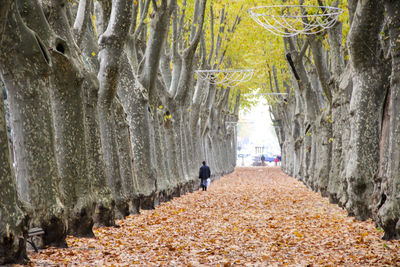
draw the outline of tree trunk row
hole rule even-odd
[[[80,0],[77,9],[67,0],[2,1],[0,7],[0,71],[5,90],[4,96],[8,109],[4,109],[3,98],[0,103],[0,142],[1,148],[0,189],[0,264],[26,262],[26,241],[28,228],[40,227],[46,233],[36,241],[38,246],[66,246],[65,238],[67,234],[78,236],[93,236],[92,227],[96,225],[115,226],[115,219],[140,212],[140,209],[151,209],[163,202],[199,188],[198,169],[204,159],[210,166],[214,177],[233,171],[236,159],[235,131],[227,126],[226,120],[237,120],[237,110],[229,110],[236,103],[229,103],[229,90],[222,93],[216,93],[216,88],[208,82],[195,79],[194,72],[200,63],[196,50],[202,37],[206,0],[197,0],[193,27],[184,34],[190,34],[190,43],[181,43],[179,51],[173,42],[168,43],[169,22],[172,18],[178,24],[179,16],[171,17],[178,7],[176,1],[134,1],[126,0],[106,1]],[[184,30],[184,11],[181,15],[180,30]],[[152,19],[149,28],[144,21],[149,15]],[[164,54],[175,49],[173,57],[168,57]],[[148,14],[150,2],[153,14]],[[10,119],[6,122],[6,112]],[[168,83],[168,77],[174,81]],[[146,38],[148,31],[151,38]]]
[[[285,40],[286,52],[291,56],[298,78],[293,74],[292,82],[294,89],[289,92],[286,100],[273,106],[273,113],[280,126],[277,131],[282,150],[282,167],[284,171],[303,181],[306,185],[347,209],[348,214],[362,220],[372,218],[385,232],[384,239],[400,238],[400,205],[398,175],[399,170],[398,101],[400,14],[398,1],[385,1],[370,0],[366,1],[352,1],[352,22],[350,32],[347,38],[347,50],[342,45],[342,26],[339,22],[326,33],[316,37],[293,37]],[[313,56],[313,62],[305,58],[307,52]],[[329,44],[328,52],[322,42],[324,38]],[[350,55],[348,61],[343,60],[346,54]]]

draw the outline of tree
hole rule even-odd
[[[390,86],[386,96],[383,114],[380,139],[380,155],[378,170],[377,174],[374,178],[373,209],[372,207],[373,217],[385,231],[384,239],[400,238],[399,220],[400,216],[399,202],[396,197],[398,194],[398,183],[397,179],[399,170],[398,139],[398,129],[399,125],[398,118],[398,106],[399,78],[398,74],[399,66],[398,56],[399,50],[398,39],[400,34],[399,29],[398,15],[399,3],[395,1],[385,1],[385,7],[386,21],[385,31],[390,39],[385,51],[386,58],[390,59],[391,63],[386,65],[391,65]]]
[[[116,206],[123,217],[129,214],[129,206],[125,199],[121,198],[122,194],[118,156],[115,132],[115,121],[112,106],[113,100],[115,96],[119,73],[119,62],[129,29],[129,23],[131,16],[131,9],[132,5],[131,1],[123,0],[118,0],[113,2],[109,21],[105,30],[99,37],[99,58],[100,68],[97,76],[99,81],[99,95],[98,104],[100,127],[101,138],[106,166],[106,175],[114,197],[116,201]]]
[[[0,193],[0,264],[5,264],[13,262],[24,263],[27,258],[25,249],[26,245],[25,237],[27,232],[27,228],[28,222],[26,212],[21,209],[21,204],[18,198],[14,174],[12,167],[12,163],[10,159],[9,140],[8,140],[4,109],[3,96],[0,96],[0,142],[1,146],[0,159],[2,163],[0,167],[0,185],[2,189]],[[0,5],[0,22],[5,22],[9,11],[16,4],[9,1],[3,1]],[[0,41],[2,40],[6,23],[1,23],[0,30]]]
[[[288,100],[273,107],[274,117],[282,121],[279,137],[282,144],[283,169],[295,175],[313,189],[329,196],[330,200],[346,208],[350,215],[362,220],[372,217],[385,231],[384,239],[399,238],[399,203],[395,196],[397,189],[396,178],[398,157],[396,151],[397,111],[395,107],[397,82],[397,39],[399,35],[396,10],[398,4],[394,1],[386,1],[384,7],[380,1],[348,1],[348,15],[325,33],[318,36],[304,38],[300,37],[291,46],[297,43],[309,43],[310,47],[299,62],[296,54],[291,54],[293,74],[292,82],[295,86],[295,94],[289,93]],[[302,98],[301,84],[296,86],[299,79],[303,84],[306,78],[311,81],[309,86],[316,95],[314,99],[308,97]],[[342,41],[347,41],[348,50],[342,48]],[[308,111],[308,105],[316,105],[316,109]],[[305,121],[294,119],[301,118],[304,112]],[[306,65],[306,72],[302,70],[301,64]],[[332,5],[337,5],[339,1],[333,1]],[[310,113],[312,120],[306,120]],[[308,4],[305,0],[299,4]],[[351,24],[350,33],[346,34]],[[307,152],[312,155],[307,158]]]
[[[50,39],[44,39],[27,27],[22,20],[16,3],[14,3],[9,10],[6,28],[0,48],[1,58],[1,73],[3,81],[7,89],[10,111],[12,134],[16,165],[15,171],[19,190],[22,200],[29,202],[33,209],[33,217],[30,225],[43,228],[46,233],[43,239],[43,245],[52,245],[65,246],[66,229],[64,219],[64,209],[59,197],[59,182],[54,146],[54,132],[52,124],[52,117],[49,90],[49,79],[51,56],[46,48]],[[44,38],[49,37],[49,32],[44,19],[43,13],[38,12],[37,24],[44,23],[41,33]],[[32,12],[37,11],[38,3],[32,0]]]

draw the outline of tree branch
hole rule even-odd
[[[214,21],[213,6],[211,1],[210,8],[210,23],[211,39],[210,52],[207,63],[209,65],[211,65],[211,61],[213,56],[214,50]]]
[[[380,47],[379,33],[382,28],[384,16],[384,9],[380,1],[367,0],[362,2],[360,2],[355,13],[356,13],[347,39],[349,50],[352,56],[352,63],[360,67],[372,63],[371,58],[378,58],[378,51]]]
[[[192,43],[191,41],[190,45],[188,49],[187,48],[188,52],[193,53],[194,51],[197,47],[198,43],[199,43],[201,34],[202,34],[204,21],[205,16],[205,12],[206,4],[207,0],[201,0],[201,4],[200,15],[199,23],[197,31],[194,37]]]
[[[308,37],[305,38],[307,38],[300,51],[298,56],[299,58],[299,60],[303,58],[308,48],[309,44]]]
[[[90,9],[92,5],[92,0],[80,0],[76,17],[73,28],[74,36],[76,42],[79,48],[81,44],[85,31],[88,21],[90,21],[91,10]]]
[[[143,28],[145,25],[144,21],[148,14],[150,3],[151,0],[146,0],[146,1],[142,7],[140,15],[140,20],[138,25],[133,35],[135,40],[139,34],[143,29]]]
[[[183,0],[182,5],[182,13],[179,23],[179,27],[177,33],[177,37],[182,36],[183,29],[184,25],[184,21],[186,13],[186,4],[187,4],[186,0]],[[178,45],[178,40],[177,43]]]
[[[175,10],[175,14],[172,27],[173,27],[172,32],[173,37],[172,38],[172,58],[173,70],[171,83],[169,89],[169,91],[173,97],[176,93],[177,88],[179,81],[181,71],[182,61],[178,49],[179,35],[180,37],[178,26],[178,10]]]
[[[140,82],[148,91],[149,95],[153,95],[154,86],[157,78],[157,73],[159,69],[161,54],[169,28],[169,22],[172,12],[166,4],[166,2],[161,2],[163,3],[157,10],[154,14],[150,24],[150,29],[147,46],[146,45],[144,66],[139,78]],[[175,2],[171,0],[171,8],[175,8]]]
[[[225,14],[225,7],[221,9],[220,19],[219,26],[220,24],[219,31],[217,36],[217,40],[215,46],[215,60],[217,60],[219,56],[219,52],[222,41],[222,39],[221,35],[223,34],[225,27],[224,28]]]
[[[0,2],[0,44],[3,36],[3,32],[6,24],[8,11],[9,11],[11,3],[11,0],[4,0]]]
[[[234,107],[234,111],[233,112],[234,115],[237,116],[239,115],[240,101],[240,91],[239,91],[236,96]]]
[[[350,25],[351,26],[353,21],[355,12],[357,7],[358,0],[348,0],[349,19]]]
[[[105,31],[108,26],[108,25],[110,18],[112,6],[112,0],[98,0],[95,2],[99,4],[96,6],[100,6],[100,11],[99,9],[95,9],[97,10],[101,13],[99,14],[98,15],[96,11],[96,18],[99,22],[100,20],[100,27],[98,27],[98,34],[100,35]]]
[[[207,65],[207,57],[206,44],[204,35],[202,35],[201,38],[200,48],[201,56],[201,69],[205,69],[205,68]]]
[[[100,69],[98,74],[98,78],[100,83],[99,96],[99,107],[111,106],[115,94],[117,81],[119,74],[119,61],[130,26],[129,23],[132,15],[131,8],[132,5],[130,0],[115,0],[113,2],[111,14],[107,29],[99,38],[99,44],[100,52],[99,50]]]
[[[53,33],[49,24],[46,18],[40,3],[36,0],[26,1],[22,0],[18,0],[18,5],[20,9],[20,14],[23,19],[25,24],[31,29],[35,31],[43,42],[45,42],[45,46],[50,46],[51,37]]]
[[[191,29],[190,35],[189,39],[191,43],[192,42],[196,31],[196,25],[198,21],[199,6],[200,0],[196,0],[195,2],[195,6],[193,14],[193,19]]]
[[[135,31],[137,24],[137,20],[139,8],[139,3],[135,2],[134,3],[132,10],[132,18],[131,25],[129,33],[131,35],[133,35]]]
[[[275,65],[272,65],[272,69],[275,86],[275,89],[277,93],[280,93],[279,83],[278,80],[277,73]]]
[[[157,1],[156,0],[152,0],[153,8],[156,13],[158,10]]]

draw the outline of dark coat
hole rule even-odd
[[[200,167],[199,176],[200,179],[206,179],[210,177],[211,175],[210,168],[206,165],[204,165]]]

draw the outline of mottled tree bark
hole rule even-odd
[[[127,120],[129,127],[133,156],[135,179],[136,182],[134,186],[136,189],[137,199],[140,199],[140,207],[144,209],[149,209],[154,208],[154,200],[156,188],[155,186],[156,182],[155,172],[152,167],[151,152],[150,126],[148,95],[145,89],[140,84],[135,76],[126,56],[124,54],[121,61],[121,85],[125,84],[126,85],[131,84],[131,86],[118,86],[118,95],[125,112],[127,115]]]
[[[332,48],[329,54],[332,62],[332,76],[328,68],[329,61],[325,55],[325,50],[322,41],[317,38],[312,38],[310,44],[319,83],[312,87],[317,88],[322,88],[316,92],[321,113],[317,118],[316,124],[312,134],[316,135],[315,150],[315,162],[313,178],[315,182],[315,190],[320,192],[324,196],[328,196],[328,188],[332,158],[332,143],[335,141],[332,136],[332,127],[333,123],[332,116],[332,95],[337,86],[337,81],[333,80],[341,74],[343,66],[340,53],[341,43],[341,23],[337,23],[332,29],[329,29],[329,40]],[[336,168],[334,164],[332,168]]]
[[[154,122],[153,120],[154,138],[154,145],[155,149],[154,154],[155,158],[154,160],[156,168],[157,174],[157,191],[161,194],[165,196],[170,194],[169,189],[174,186],[173,180],[174,180],[171,176],[170,170],[167,166],[168,161],[167,158],[168,156],[166,152],[167,150],[164,136],[165,134],[163,123],[164,111],[164,105],[159,105],[153,110],[153,114]],[[158,86],[163,86],[159,84]]]
[[[2,1],[0,5],[0,43],[1,43],[7,20],[8,14],[12,1],[8,0],[4,0],[6,1]]]
[[[369,207],[373,190],[373,182],[374,178],[377,173],[379,158],[379,145],[383,105],[387,89],[385,74],[380,55],[381,51],[379,35],[382,28],[383,18],[383,8],[381,1],[373,0],[358,2],[348,41],[350,56],[350,63],[352,67],[353,75],[353,91],[350,106],[350,127],[351,131],[350,140],[350,148],[349,155],[346,167],[346,179],[348,183],[348,194],[349,198],[346,207],[350,214],[356,215],[356,218],[364,220],[371,216],[371,211]]]
[[[0,49],[2,55],[0,61],[2,75],[8,94],[10,106],[12,135],[14,141],[16,168],[16,173],[18,189],[22,199],[30,203],[33,209],[33,215],[31,226],[41,227],[46,232],[40,245],[66,246],[65,237],[66,233],[64,208],[57,193],[59,183],[56,160],[53,128],[49,92],[48,93],[51,57],[47,50],[46,45],[40,40],[39,36],[25,26],[15,4],[9,13],[4,36]]]
[[[201,137],[203,144],[202,146],[204,150],[203,155],[204,153],[204,159],[207,162],[211,163],[209,156],[210,158],[210,156],[208,152],[210,150],[207,148],[208,140],[208,133],[210,128],[209,123],[209,119],[216,96],[216,85],[214,84],[210,84],[206,100],[202,106],[200,116],[200,129]]]
[[[55,49],[50,50],[53,66],[53,75],[50,76],[50,93],[51,99],[55,133],[55,139],[57,162],[61,188],[63,191],[63,202],[66,209],[66,216],[68,220],[68,233],[73,235],[82,236],[94,236],[92,231],[93,221],[92,217],[94,212],[95,204],[91,193],[90,182],[87,171],[84,117],[83,104],[83,92],[82,88],[84,64],[75,44],[70,28],[69,11],[68,3],[64,0],[58,0],[56,1],[43,1],[47,12],[47,19],[51,27],[56,35],[55,40]]]
[[[182,65],[180,66],[179,81],[177,84],[177,88],[171,91],[176,92],[174,96],[174,100],[179,108],[174,110],[172,113],[175,119],[176,126],[178,138],[176,142],[179,145],[178,154],[180,150],[184,172],[187,183],[193,174],[191,166],[194,166],[194,161],[190,161],[191,157],[189,155],[190,151],[188,142],[190,134],[184,124],[189,123],[189,117],[193,115],[191,106],[193,94],[191,92],[193,70],[194,66],[193,63],[195,52],[200,42],[204,20],[205,7],[206,1],[202,0],[203,1],[197,1],[197,7],[195,11],[200,17],[194,21],[199,23],[193,26],[189,47],[186,48],[181,56],[181,61]],[[190,114],[186,113],[190,110]],[[194,114],[195,117],[198,114]]]
[[[25,237],[27,230],[27,219],[24,211],[21,209],[18,198],[14,174],[12,168],[12,160],[11,162],[4,108],[3,97],[0,97],[0,162],[4,163],[0,167],[0,188],[3,188],[0,192],[0,205],[1,209],[0,224],[0,264],[19,263],[25,263],[27,259],[26,250],[25,251],[26,244]],[[11,1],[3,1],[0,5],[0,45],[3,38],[4,29],[6,24],[9,10],[11,5]]]
[[[53,83],[54,87],[51,91],[51,97],[55,131],[57,159],[62,190],[64,191],[64,204],[67,208],[68,228],[69,234],[81,236],[93,236],[92,228],[93,224],[92,215],[94,211],[94,201],[91,195],[90,182],[87,172],[86,150],[84,128],[82,85],[82,78],[77,67],[73,65],[68,57],[61,53],[53,51],[52,55],[54,67],[56,69]]]
[[[115,96],[119,72],[119,63],[129,29],[130,23],[132,2],[127,0],[115,0],[112,5],[112,9],[109,22],[106,31],[99,37],[99,57],[100,67],[98,75],[99,85],[99,95],[98,104],[101,140],[104,154],[104,158],[106,165],[106,173],[108,182],[116,202],[116,206],[121,215],[126,215],[129,211],[129,207],[120,197],[120,189],[118,186],[121,178],[119,168],[119,162],[115,131],[115,121],[112,106],[113,100]]]
[[[179,146],[176,143],[176,130],[174,126],[175,118],[171,114],[171,110],[173,110],[174,102],[172,101],[168,101],[169,103],[164,114],[164,120],[163,125],[165,130],[166,136],[165,136],[167,147],[168,163],[171,173],[172,185],[177,189],[173,191],[172,194],[173,197],[180,196],[180,188],[182,184],[181,180],[183,176],[183,168],[181,162],[179,161],[180,157],[179,158],[180,152],[179,154],[177,150]]]
[[[168,34],[170,16],[176,5],[176,0],[162,0],[159,6],[156,1],[152,1],[153,14],[149,29],[149,37],[144,52],[143,66],[138,66],[138,49],[137,38],[139,34],[142,34],[145,23],[144,19],[149,7],[150,1],[144,1],[141,7],[140,21],[136,30],[132,27],[126,52],[129,56],[129,60],[130,66],[125,64],[125,70],[129,72],[129,80],[132,81],[134,89],[121,88],[118,94],[122,96],[121,100],[128,115],[128,123],[130,128],[136,178],[138,183],[140,206],[145,209],[152,209],[158,201],[157,193],[158,187],[162,190],[167,189],[165,177],[159,177],[159,175],[163,176],[163,170],[155,168],[156,161],[160,160],[161,147],[155,147],[155,144],[161,146],[161,141],[159,135],[158,116],[157,111],[160,104],[157,92],[157,83],[160,60],[162,53],[167,32]],[[132,72],[139,73],[138,77],[134,76]],[[126,99],[130,99],[129,103]]]
[[[85,138],[88,175],[90,178],[92,189],[96,203],[95,212],[93,216],[94,224],[96,226],[111,226],[115,225],[115,210],[114,212],[115,202],[110,189],[107,183],[105,168],[105,164],[103,156],[99,126],[98,110],[97,106],[98,100],[98,82],[97,78],[93,72],[92,72],[85,75],[85,79],[83,83],[84,93],[84,100],[85,106],[84,110],[85,114]]]
[[[135,201],[136,195],[135,189],[133,185],[134,181],[134,178],[131,153],[130,136],[129,128],[128,124],[126,120],[126,115],[121,104],[116,98],[114,104],[114,108],[116,123],[116,129],[117,141],[119,160],[119,164],[121,176],[121,184],[117,186],[120,187],[121,199],[129,205],[129,209],[130,213],[135,214],[139,213],[139,207]]]
[[[400,46],[399,42],[400,34],[400,2],[388,0],[385,3],[385,10],[387,18],[387,26],[389,30],[391,66],[390,87],[386,101],[382,125],[380,149],[380,158],[378,175],[374,182],[375,184],[373,200],[373,217],[377,222],[385,231],[384,239],[400,239],[400,183],[398,178],[400,173],[400,109],[399,105],[400,97]]]
[[[193,144],[195,157],[194,161],[200,164],[204,157],[201,147],[200,122],[200,117],[201,105],[203,98],[207,95],[205,91],[209,89],[209,82],[208,84],[203,80],[198,80],[194,95],[191,110],[190,123],[191,137],[191,141]]]
[[[336,23],[336,25],[328,31],[328,38],[331,49],[330,48],[332,77],[332,96],[331,109],[332,131],[332,143],[331,166],[329,176],[329,181],[327,187],[327,192],[330,202],[335,203],[339,203],[339,187],[343,187],[346,183],[344,177],[341,173],[344,169],[345,164],[343,154],[345,131],[349,128],[344,123],[344,118],[348,117],[348,106],[350,99],[351,91],[352,87],[350,75],[350,71],[345,72],[345,65],[342,53],[341,54],[342,32],[342,23]],[[342,80],[346,81],[343,83],[339,82]],[[346,192],[344,188],[341,192]]]
[[[159,69],[160,59],[162,54],[163,46],[169,27],[169,20],[172,12],[175,8],[176,0],[161,0],[161,6],[157,6],[153,0],[153,7],[154,11],[152,19],[150,25],[149,35],[149,39],[147,43],[145,54],[145,60],[142,74],[140,76],[140,82],[144,88],[148,90],[150,98],[153,98],[155,93],[155,86],[157,77],[157,73]]]
[[[332,110],[332,119],[333,123],[332,130],[332,136],[333,140],[332,149],[332,166],[328,186],[328,192],[329,200],[334,203],[338,203],[340,206],[344,206],[347,201],[347,182],[345,174],[345,169],[347,161],[348,150],[350,134],[349,119],[349,108],[352,89],[352,74],[350,70],[350,65],[348,65],[343,72],[343,74],[339,79],[337,89],[333,91]]]
[[[85,66],[82,70],[83,72],[83,99],[84,105],[83,109],[85,119],[84,126],[87,169],[87,174],[90,181],[90,185],[96,206],[93,216],[95,226],[111,226],[115,225],[114,219],[115,215],[115,202],[108,185],[105,170],[105,164],[100,139],[98,111],[98,97],[99,83],[96,76],[99,68],[99,62],[97,58],[98,51],[97,34],[94,23],[92,20],[94,4],[93,0],[80,1],[74,25],[74,37],[82,52]]]
[[[12,167],[12,162],[10,156],[9,143],[5,118],[3,95],[0,98],[0,162],[2,163],[0,166],[0,246],[0,265],[14,263],[25,263],[28,259],[26,253],[26,236],[28,229],[28,218],[25,211],[21,208],[21,204],[18,198],[17,190],[14,173]],[[3,7],[0,4],[0,11]]]
[[[307,129],[311,130],[315,128],[315,120],[318,108],[316,95],[304,64],[303,59],[308,46],[307,40],[302,46],[300,50],[297,49],[293,39],[288,37],[287,43],[290,53],[290,57],[287,56],[289,63],[292,57],[293,65],[298,75],[298,79],[295,83],[296,97],[296,104],[295,119],[298,123],[294,129],[296,131],[295,146],[295,153],[299,164],[296,163],[295,174],[296,177],[302,177],[306,184],[312,186],[313,169],[314,163],[311,159],[312,156],[315,152],[314,140],[315,136],[307,135]]]

